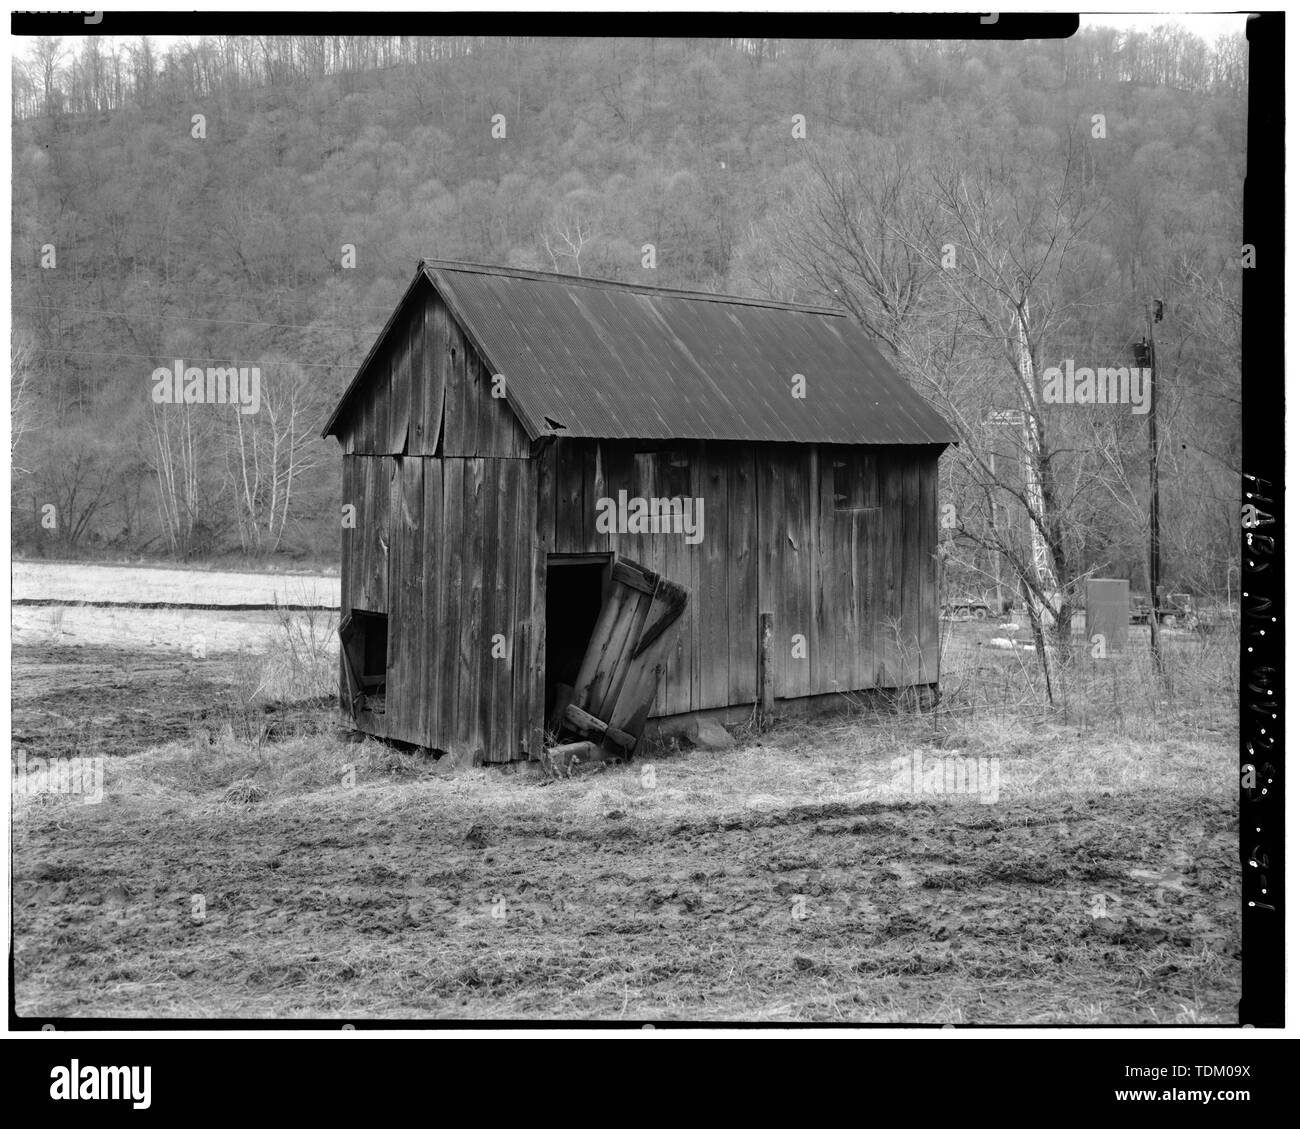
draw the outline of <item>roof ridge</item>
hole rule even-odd
[[[785,310],[831,316],[847,317],[843,309],[718,293],[662,287],[587,276],[568,275],[552,272],[431,258],[421,258],[420,265],[423,270],[444,270],[483,274],[544,282],[561,282],[567,285],[581,285],[654,295]]]

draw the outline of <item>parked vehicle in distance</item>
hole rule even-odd
[[[1169,602],[1175,609],[1175,622],[1178,626],[1204,633],[1208,633],[1221,629],[1231,621],[1231,615],[1228,608],[1212,597],[1193,596],[1185,593],[1174,593],[1169,598]]]
[[[1130,598],[1129,621],[1130,625],[1148,623],[1152,609],[1150,599],[1146,594],[1138,593],[1132,593]]]
[[[1170,593],[1163,598],[1159,611],[1160,622],[1164,626],[1200,631],[1204,633],[1217,630],[1227,618],[1223,609],[1211,598],[1196,597],[1188,593]],[[1152,606],[1147,594],[1132,594],[1130,598],[1129,624],[1144,624],[1149,622]]]
[[[992,613],[992,609],[988,601],[975,597],[959,597],[945,602],[941,605],[940,612],[942,618],[952,620],[963,621],[972,619],[979,620],[986,620]]]
[[[1161,610],[1161,620],[1163,624],[1190,628],[1196,626],[1197,618],[1193,597],[1187,593],[1171,593],[1166,598]]]

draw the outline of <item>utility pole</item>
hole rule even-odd
[[[1161,617],[1160,578],[1159,478],[1157,412],[1158,387],[1154,335],[1154,325],[1163,319],[1163,302],[1159,299],[1151,299],[1145,305],[1147,334],[1142,343],[1133,347],[1139,370],[1145,366],[1150,372],[1150,408],[1148,416],[1150,512],[1149,559],[1149,574],[1151,606],[1151,646],[1157,669],[1161,668],[1159,625]]]

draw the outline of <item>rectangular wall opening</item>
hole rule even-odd
[[[545,714],[549,728],[553,728],[572,696],[573,687],[607,592],[612,558],[609,554],[562,556],[548,554],[546,592]]]
[[[354,610],[344,618],[339,628],[352,714],[365,710],[375,713],[384,713],[386,701],[386,677],[388,642],[388,617],[384,614]]]

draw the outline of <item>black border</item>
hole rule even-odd
[[[13,12],[11,22],[12,35],[164,35],[301,34],[308,23],[313,35],[415,35],[462,34],[598,37],[665,36],[667,23],[689,21],[690,30],[673,37],[715,37],[728,27],[732,33],[775,38],[966,39],[1016,40],[1066,38],[1078,31],[1079,16],[1071,13],[986,13],[998,16],[995,23],[983,24],[980,13],[881,13],[697,11],[664,11],[654,12],[452,11],[448,12],[346,11],[103,12],[100,23],[87,26],[84,13]]]
[[[1284,1020],[1285,883],[1284,878],[1285,783],[1284,640],[1284,306],[1285,14],[1273,11],[1248,19],[1249,65],[1247,177],[1244,198],[1243,246],[1254,246],[1255,266],[1243,265],[1242,328],[1243,507],[1250,503],[1273,520],[1255,531],[1273,539],[1271,555],[1248,543],[1251,533],[1243,516],[1241,567],[1240,757],[1242,773],[1240,809],[1242,884],[1242,994],[1238,1018],[1251,1026],[1280,1026]],[[1256,775],[1253,788],[1246,787],[1248,766]],[[1255,747],[1261,734],[1272,746]]]
[[[1283,539],[1284,125],[1284,12],[1252,16],[1247,25],[1250,65],[1248,145],[1243,240],[1256,248],[1256,266],[1243,270],[1243,506],[1257,493],[1269,499],[1258,504],[1274,521],[1261,529],[1274,539],[1273,556],[1258,558],[1268,566],[1247,581],[1247,529],[1242,530],[1243,588],[1241,658],[1241,765],[1255,764],[1247,729],[1271,687],[1266,713],[1276,710],[1273,751],[1257,767],[1257,788],[1241,790],[1242,940],[1242,993],[1238,1020],[1245,1026],[1281,1026],[1284,1014],[1284,775],[1281,770],[1285,716],[1280,706],[1284,659]],[[104,12],[101,22],[88,26],[82,13],[12,13],[11,30],[15,36],[34,36],[295,33],[309,20],[313,35],[473,33],[594,36],[663,34],[668,20],[687,18],[696,35],[716,35],[723,21],[748,35],[785,38],[946,39],[1048,39],[1072,36],[1079,28],[1077,14],[1002,13],[995,24],[982,24],[979,14],[896,14],[696,12],[615,13],[511,12]],[[257,1020],[19,1017],[15,1009],[11,918],[8,1026],[11,1031],[332,1031],[549,1030],[796,1029],[942,1030],[951,1025],[663,1022],[650,1025],[619,1021]],[[44,1052],[63,1062],[68,1047],[49,1046]],[[1006,1026],[1000,1029],[1041,1033],[1061,1029]],[[1264,624],[1265,637],[1248,637],[1249,629]],[[1062,1030],[1133,1030],[1128,1027],[1088,1027]],[[1135,1062],[1150,1059],[1138,1047],[1129,1057]],[[1269,881],[1267,897],[1258,893],[1263,876]],[[963,1042],[963,1055],[977,1048]],[[224,1044],[203,1042],[208,1051]]]

